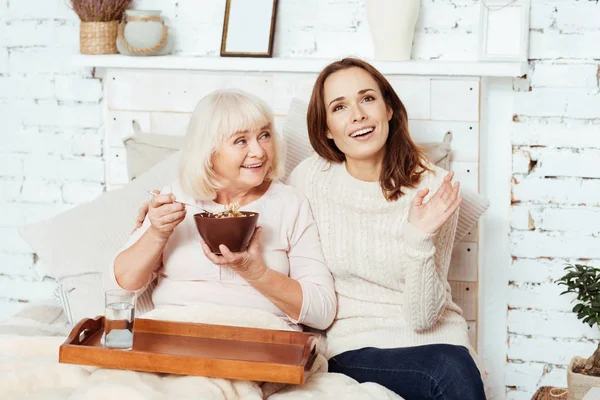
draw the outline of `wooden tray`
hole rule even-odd
[[[59,350],[59,362],[63,363],[95,366],[118,369],[165,373],[296,384],[303,384],[317,354],[318,334],[299,332],[248,328],[216,325],[136,319],[134,323],[134,338],[132,350],[124,350],[104,348],[100,342],[104,327],[104,317],[100,316],[93,319],[84,319],[77,324]]]

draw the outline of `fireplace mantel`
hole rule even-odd
[[[334,59],[290,58],[242,58],[208,57],[165,56],[151,57],[135,57],[120,55],[75,55],[73,61],[76,66],[115,69],[137,69],[207,71],[279,72],[300,73],[317,73]],[[459,76],[466,77],[470,76],[487,77],[521,77],[527,73],[528,66],[527,62],[501,62],[413,60],[405,62],[387,62],[373,61],[373,65],[385,74],[433,76]]]

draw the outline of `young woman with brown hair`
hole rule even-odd
[[[329,64],[321,73],[314,86],[307,117],[310,142],[317,154],[303,161],[291,175],[290,182],[308,197],[317,224],[326,261],[333,275],[338,302],[337,316],[327,333],[329,370],[346,374],[360,382],[378,382],[407,399],[485,399],[483,384],[467,335],[467,327],[460,308],[453,302],[447,278],[460,203],[459,184],[451,182],[453,175],[431,164],[409,136],[407,111],[390,84],[380,72],[362,60],[349,58]]]

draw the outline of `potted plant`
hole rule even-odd
[[[117,54],[116,42],[119,22],[124,12],[131,5],[131,0],[70,0],[73,9],[81,20],[80,29],[80,52],[83,54]]]
[[[557,281],[557,285],[563,285],[568,288],[561,295],[568,293],[576,294],[576,304],[572,310],[583,323],[587,323],[591,328],[595,325],[600,326],[600,268],[577,264],[570,264],[565,267],[566,274]],[[588,358],[574,357],[570,362],[567,373],[568,389],[568,400],[581,400],[592,387],[600,386],[600,342],[594,353]]]

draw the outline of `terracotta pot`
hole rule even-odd
[[[205,213],[199,213],[194,215],[195,224],[200,235],[207,244],[213,253],[220,254],[219,245],[224,244],[231,252],[240,252],[246,250],[257,224],[259,215],[258,213],[241,211],[246,217],[215,218]]]
[[[569,364],[567,372],[568,396],[568,400],[582,400],[589,390],[594,387],[600,387],[600,377],[585,375],[573,372],[573,367],[585,363],[586,359],[579,357],[574,357]]]

